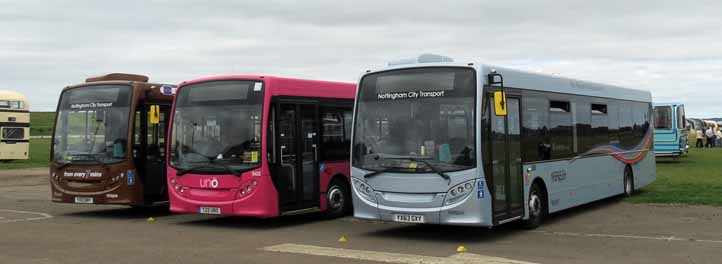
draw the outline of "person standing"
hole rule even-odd
[[[714,130],[711,128],[713,127],[708,127],[706,131],[705,130],[705,135],[707,140],[706,147],[710,148],[714,147],[714,141],[716,136]]]
[[[705,136],[702,130],[703,129],[697,129],[696,132],[696,147],[699,148],[703,148],[704,146],[704,140]]]

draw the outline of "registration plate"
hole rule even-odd
[[[222,213],[221,212],[220,208],[216,207],[200,207],[199,212],[202,214],[214,214],[218,215]]]
[[[75,197],[74,200],[75,203],[82,204],[92,204],[94,201],[93,197]]]
[[[398,214],[394,214],[394,220],[397,222],[416,223],[424,223],[424,216],[422,215],[399,214]]]

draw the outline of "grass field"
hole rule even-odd
[[[55,112],[30,112],[31,123],[31,127],[30,136],[47,136],[51,135],[55,116]]]
[[[30,168],[39,167],[47,167],[49,162],[50,143],[51,139],[30,139],[30,159],[26,160],[19,160],[13,161],[6,163],[0,163],[0,169]]]
[[[678,161],[674,161],[671,159],[657,159],[657,178],[655,182],[640,191],[640,193],[626,200],[633,202],[641,203],[692,204],[722,206],[722,148],[715,148],[713,149],[691,149],[689,154]]]

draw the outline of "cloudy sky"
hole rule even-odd
[[[428,53],[444,54],[461,61],[477,61],[503,66],[649,90],[657,101],[685,101],[690,117],[722,117],[722,1],[595,1],[558,0],[550,1],[434,1],[437,6],[421,1],[366,0],[362,1],[318,0],[288,1],[170,1],[70,1],[0,0],[0,88],[21,91],[30,97],[33,111],[54,110],[61,87],[82,82],[86,77],[111,72],[147,73],[153,81],[174,83],[202,76],[231,73],[251,73],[355,82],[362,70],[383,66],[387,61]]]

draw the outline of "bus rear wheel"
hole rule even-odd
[[[627,197],[631,197],[634,193],[634,180],[632,171],[630,167],[626,167],[624,173],[624,195]]]
[[[327,202],[326,216],[329,218],[337,218],[343,216],[350,210],[351,204],[351,200],[349,189],[347,185],[342,180],[335,179],[330,184],[326,194]]]
[[[534,183],[531,188],[529,194],[529,198],[527,202],[527,209],[529,213],[529,218],[523,221],[523,226],[528,229],[536,228],[541,225],[546,214],[547,207],[546,196],[543,191],[539,183]]]

